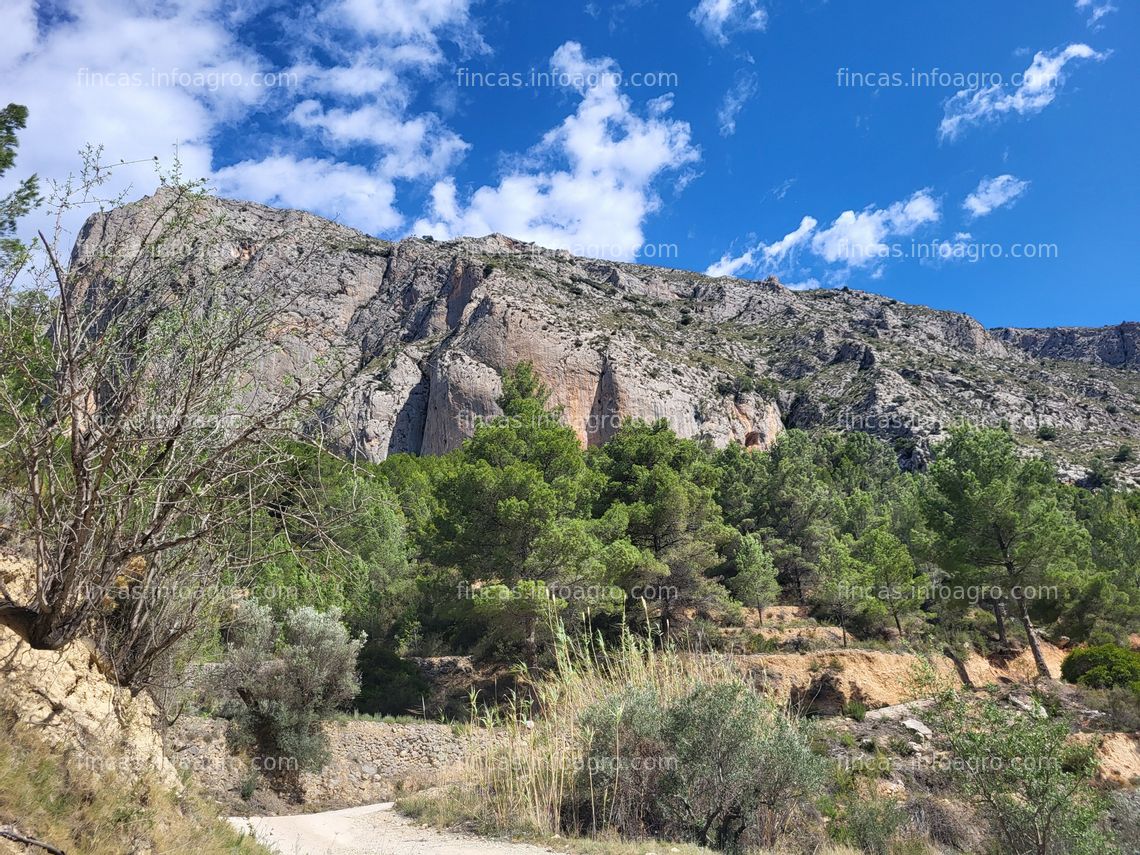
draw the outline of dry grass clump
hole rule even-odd
[[[822,778],[823,762],[812,754],[800,722],[744,683],[730,656],[681,648],[624,632],[615,646],[596,638],[571,639],[556,627],[553,665],[539,677],[525,681],[525,690],[494,709],[472,698],[473,722],[490,734],[483,749],[474,753],[450,784],[400,800],[400,808],[433,826],[461,826],[487,834],[536,838],[566,851],[607,853],[644,852],[654,838],[669,840],[662,851],[697,853],[717,849],[758,851],[777,842],[781,835],[801,818],[801,805],[810,805],[812,789]]]
[[[128,780],[112,771],[97,775],[87,764],[69,762],[29,727],[18,722],[12,713],[0,711],[0,826],[12,825],[23,835],[44,841],[63,851],[95,855],[120,855],[127,852],[145,852],[151,855],[224,855],[268,855],[268,851],[249,838],[239,834],[199,799],[187,792],[178,796],[151,779]],[[120,767],[115,758],[104,758],[107,770]]]
[[[573,797],[581,772],[590,770],[586,747],[589,735],[581,729],[586,714],[619,694],[635,690],[650,691],[663,703],[682,698],[698,685],[738,681],[739,675],[725,656],[698,655],[670,645],[658,650],[652,642],[627,632],[616,647],[608,648],[598,638],[575,640],[560,634],[555,645],[555,664],[551,671],[530,684],[530,698],[515,696],[498,709],[478,708],[473,718],[494,735],[488,750],[475,754],[467,765],[464,783],[480,794],[477,822],[484,829],[518,832],[546,837],[561,833],[568,819],[563,812]]]

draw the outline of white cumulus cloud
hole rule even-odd
[[[403,116],[388,109],[381,103],[369,103],[355,108],[327,107],[315,99],[308,99],[295,106],[289,118],[303,128],[319,131],[325,141],[335,148],[364,143],[377,149],[380,172],[392,178],[413,179],[423,177],[437,177],[453,165],[468,150],[469,145],[432,113]]]
[[[944,116],[938,128],[941,139],[955,140],[970,125],[996,120],[1010,113],[1024,115],[1038,113],[1054,101],[1059,87],[1064,81],[1063,69],[1069,62],[1080,59],[1101,61],[1107,57],[1108,53],[1098,52],[1084,44],[1071,44],[1066,47],[1052,52],[1037,51],[1030,66],[1020,77],[1020,83],[1011,89],[1000,82],[984,88],[960,90],[944,104]]]
[[[16,0],[11,22],[7,9],[0,43],[0,70],[8,98],[29,108],[27,128],[19,134],[20,146],[14,178],[37,172],[45,186],[80,170],[79,151],[89,143],[103,146],[106,162],[170,160],[176,146],[186,176],[203,177],[210,175],[214,128],[260,104],[273,93],[252,83],[254,73],[276,70],[237,41],[227,26],[222,4],[213,0],[177,0],[153,6],[124,0],[66,0],[57,4],[51,20],[38,27],[32,0]],[[115,167],[99,194],[111,199],[124,192],[133,198],[151,190],[157,183],[149,165],[135,164]],[[76,231],[89,210],[76,209],[64,221],[65,241]],[[44,225],[42,213],[21,226],[30,230]]]
[[[842,263],[849,267],[862,267],[887,258],[891,250],[886,241],[890,238],[912,235],[921,225],[937,222],[940,218],[939,202],[926,190],[919,190],[906,200],[896,202],[885,208],[869,207],[858,213],[852,210],[845,211],[827,228],[816,233],[812,240],[812,251],[829,263]]]
[[[395,232],[407,224],[397,207],[397,181],[438,180],[463,157],[471,147],[436,114],[410,109],[417,85],[435,77],[444,59],[442,39],[457,43],[468,54],[488,51],[470,15],[470,0],[339,0],[321,11],[323,30],[338,46],[332,66],[299,61],[291,69],[298,76],[298,99],[285,118],[314,137],[329,153],[322,158],[277,152],[263,159],[244,160],[217,172],[219,190],[226,195],[246,196],[265,203],[293,205],[337,217],[345,223],[372,232]],[[367,168],[337,159],[350,148],[370,148],[371,164]],[[298,41],[313,37],[299,28]],[[273,170],[280,170],[282,180],[272,182]],[[293,181],[305,182],[306,187],[292,186]]]
[[[465,153],[469,146],[435,114],[412,108],[416,92],[441,74],[445,39],[466,54],[487,50],[470,15],[471,0],[339,0],[321,10],[318,22],[282,19],[289,29],[283,62],[272,63],[252,46],[246,34],[253,13],[281,12],[276,3],[227,4],[219,0],[52,0],[8,0],[0,43],[0,70],[10,99],[29,106],[28,128],[22,132],[15,179],[36,171],[46,187],[79,169],[78,151],[88,143],[103,145],[105,162],[116,165],[100,195],[136,198],[156,186],[150,166],[132,161],[170,160],[176,148],[185,177],[210,179],[220,193],[306,208],[370,231],[394,231],[408,224],[397,208],[398,181],[438,181]],[[227,165],[216,156],[244,118],[255,112],[296,132],[279,136],[276,149],[265,153],[261,134],[252,134],[238,160]],[[72,233],[89,211],[77,209],[64,225]],[[33,217],[20,230],[44,226]]]
[[[1018,179],[1010,174],[1004,174],[993,178],[983,178],[976,189],[966,197],[962,206],[975,218],[984,216],[999,208],[1009,205],[1026,192],[1031,182]]]
[[[333,26],[348,26],[358,33],[385,47],[386,61],[393,65],[435,65],[443,59],[440,35],[464,45],[469,52],[483,52],[487,47],[470,17],[470,0],[340,0],[327,6],[321,20]]]
[[[224,196],[257,200],[266,204],[310,211],[370,233],[382,233],[402,225],[403,218],[395,207],[395,186],[387,176],[357,165],[316,158],[297,158],[291,155],[276,155],[258,160],[246,160],[219,170],[214,175],[218,191]]]
[[[610,58],[588,59],[577,42],[566,42],[552,55],[551,70],[569,80],[582,81],[577,90],[582,99],[575,112],[546,134],[526,159],[528,166],[510,171],[495,185],[481,186],[463,200],[452,178],[434,185],[430,213],[415,224],[415,232],[441,237],[499,232],[554,248],[566,248],[581,254],[628,260],[637,256],[643,244],[642,222],[660,205],[654,186],[662,175],[698,161],[700,154],[692,143],[688,123],[668,117],[672,99],[666,95],[649,103],[646,115],[640,115],[620,88],[615,62]]]

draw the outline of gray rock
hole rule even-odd
[[[1123,438],[1140,441],[1140,403],[1133,392],[1140,363],[1140,323],[1100,329],[988,330],[972,318],[855,291],[791,291],[772,278],[759,282],[576,257],[498,235],[443,241],[382,241],[304,213],[227,200],[207,200],[213,229],[194,271],[237,269],[236,291],[287,290],[297,322],[283,357],[263,367],[268,381],[334,347],[355,366],[349,387],[324,422],[334,448],[378,462],[392,452],[441,453],[457,447],[482,419],[497,415],[501,371],[530,360],[583,444],[607,440],[623,418],[667,419],[679,435],[766,449],[786,427],[826,427],[869,432],[896,444],[901,464],[921,468],[929,458],[928,444],[945,437],[948,426],[961,420],[995,426],[1005,422],[1031,445],[1039,423],[1056,425],[1058,437],[1048,445],[1075,481],[1094,453],[1113,453]],[[76,245],[74,259],[93,258],[114,233],[142,234],[161,199],[150,198],[89,219]],[[1117,476],[1126,483],[1140,478],[1140,462],[1120,466]]]
[[[1044,719],[1048,717],[1048,714],[1044,707],[1036,700],[1027,696],[1017,695],[1010,695],[1009,702],[1014,706],[1035,717]]]
[[[903,727],[920,737],[924,741],[929,739],[933,736],[933,732],[925,724],[918,720],[913,718],[903,719],[901,723]]]

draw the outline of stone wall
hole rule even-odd
[[[436,723],[391,723],[363,720],[327,723],[330,759],[322,772],[301,774],[302,801],[299,806],[273,802],[272,808],[281,812],[349,807],[391,800],[402,791],[429,785],[436,780],[455,773],[475,748],[484,744],[486,738],[476,728],[463,730]],[[188,769],[202,788],[224,805],[237,812],[259,805],[268,807],[263,776],[258,785],[261,791],[251,800],[242,799],[242,785],[252,778],[258,763],[231,755],[226,745],[224,720],[189,717],[178,721],[166,734],[167,754],[177,767]],[[288,763],[268,758],[264,762],[268,772],[275,763]]]

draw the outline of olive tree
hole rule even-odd
[[[326,756],[326,739],[320,722],[356,697],[361,685],[356,663],[365,640],[363,635],[354,639],[341,621],[341,613],[335,608],[324,614],[306,606],[291,611],[280,624],[275,621],[270,608],[251,600],[242,603],[230,628],[228,649],[217,676],[221,688],[235,701],[226,709],[231,719],[230,740],[255,755],[260,767],[278,782],[288,785],[296,783],[296,773],[323,766]]]

